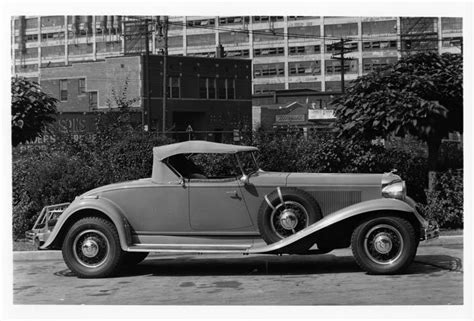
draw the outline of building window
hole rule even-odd
[[[80,78],[78,84],[78,94],[80,95],[85,93],[86,91],[86,83],[85,78]]]
[[[396,50],[397,48],[397,41],[395,40],[392,40],[388,41],[376,41],[364,42],[363,45],[363,51],[380,50]]]
[[[283,83],[279,83],[275,84],[270,84],[254,85],[254,92],[255,94],[272,92],[273,91],[277,90],[281,90],[285,89],[285,84]]]
[[[317,75],[321,74],[321,62],[319,61],[302,61],[298,62],[289,62],[289,71],[290,75]]]
[[[325,36],[340,37],[344,37],[349,36],[358,35],[358,24],[356,23],[349,23],[345,24],[341,24],[325,25],[324,32],[325,32]]]
[[[438,18],[429,17],[407,17],[409,18],[402,17],[400,20],[401,29],[401,33],[404,35],[409,34],[418,35],[426,33],[437,33]]]
[[[321,26],[318,25],[314,26],[288,27],[288,38],[291,39],[295,39],[299,38],[304,39],[309,39],[313,40],[317,37],[320,37],[320,27]]]
[[[235,99],[235,79],[226,79],[227,91],[227,99]]]
[[[64,39],[64,32],[58,32],[54,33],[44,33],[41,35],[42,39],[42,41],[55,40]]]
[[[267,77],[283,77],[284,75],[284,64],[282,63],[276,63],[274,64],[258,64],[254,65],[254,78]]]
[[[193,27],[210,26],[215,25],[215,19],[206,19],[204,20],[188,20],[187,22],[187,26],[189,27]]]
[[[207,78],[199,78],[199,86],[200,94],[199,98],[203,99],[207,99]]]
[[[219,78],[215,81],[217,81],[217,98],[220,99],[227,99],[226,87],[226,80],[228,79]]]
[[[60,101],[67,101],[68,99],[68,90],[67,86],[68,84],[68,80],[60,80],[59,84],[60,90]]]
[[[332,44],[327,44],[326,47],[326,52],[332,52],[336,53],[340,52],[341,48],[340,42]],[[345,51],[357,51],[358,49],[358,43],[356,42],[345,42],[344,45]]]
[[[396,20],[389,20],[387,21],[374,21],[362,22],[362,31],[363,35],[373,35],[392,34],[396,34],[397,30],[397,24]]]
[[[282,28],[273,28],[269,29],[255,30],[253,32],[253,39],[255,43],[269,41],[280,41],[284,40],[284,29]]]
[[[179,77],[169,77],[169,84],[167,96],[169,98],[181,98],[180,85],[181,82]]]
[[[273,22],[280,21],[284,21],[284,17],[282,16],[253,16],[253,22],[257,23],[262,22],[267,22],[271,21]]]
[[[326,66],[326,74],[340,74],[341,72],[341,62],[337,60],[326,60],[325,64]],[[344,63],[344,69],[346,73],[357,73],[358,71],[358,60],[345,60]]]
[[[276,48],[268,48],[254,49],[254,56],[258,57],[259,56],[274,56],[283,55],[284,53],[284,48],[282,47],[278,47]]]
[[[97,109],[97,107],[98,99],[97,101],[98,96],[98,92],[96,91],[91,91],[93,92],[89,92],[89,108],[90,110]]]
[[[214,78],[200,78],[199,81],[200,94],[200,98],[205,99],[216,99],[216,79]]]
[[[385,58],[364,58],[363,61],[363,71],[365,72],[369,72],[374,71],[378,69],[384,68],[391,64],[393,64],[397,62],[397,57],[387,57]]]
[[[208,99],[216,99],[216,79],[214,78],[208,78]]]
[[[242,50],[235,50],[225,51],[225,56],[228,57],[249,57],[249,49],[244,49]]]
[[[321,91],[321,82],[298,82],[296,83],[289,83],[289,89],[309,89],[314,90]],[[322,105],[321,102],[320,100],[320,105]]]
[[[215,34],[213,33],[205,33],[207,34],[187,35],[186,39],[187,43],[187,46],[193,47],[194,46],[208,46],[215,45]]]
[[[249,37],[248,32],[244,31],[241,32],[237,31],[233,31],[231,32],[220,32],[219,37],[221,45],[222,44],[231,44],[248,43],[249,39]]]
[[[311,45],[309,46],[297,46],[289,47],[289,55],[296,55],[309,54],[313,54],[320,53],[320,45]]]
[[[460,37],[450,37],[448,38],[443,38],[442,45],[444,47],[456,47],[461,48],[462,46],[462,38]]]
[[[446,31],[451,32],[461,32],[462,30],[462,18],[442,18],[441,24],[442,22],[442,29],[444,33]]]

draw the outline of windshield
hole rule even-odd
[[[259,167],[254,152],[239,152],[241,153],[237,153],[237,157],[242,167],[243,172],[247,175],[249,175],[258,171]]]

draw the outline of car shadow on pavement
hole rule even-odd
[[[146,275],[153,276],[182,276],[235,275],[288,275],[311,274],[342,273],[364,273],[357,264],[352,256],[337,256],[329,254],[323,255],[307,255],[269,256],[246,256],[239,258],[234,257],[230,258],[215,257],[211,258],[196,256],[168,257],[164,258],[154,257],[149,258],[137,266],[122,269],[115,277],[125,277]],[[403,274],[423,274],[427,275],[445,270],[458,271],[461,264],[459,258],[443,255],[421,255],[416,257],[414,261]]]

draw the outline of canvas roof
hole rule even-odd
[[[204,141],[194,140],[189,141],[166,145],[155,147],[153,149],[153,154],[157,159],[162,160],[174,155],[180,154],[197,153],[233,153],[249,151],[257,151],[258,149],[252,146],[246,146],[238,145],[226,144]]]

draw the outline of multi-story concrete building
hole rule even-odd
[[[305,88],[321,91],[339,91],[341,86],[341,63],[335,57],[337,50],[334,44],[344,38],[346,51],[345,80],[349,81],[376,68],[395,61],[405,53],[422,50],[432,50],[440,52],[462,52],[462,19],[450,17],[333,17],[311,16],[243,16],[223,17],[169,17],[167,37],[168,51],[170,55],[215,57],[217,47],[224,47],[217,54],[226,57],[252,59],[252,94],[276,90]],[[129,48],[139,42],[143,44],[144,34],[149,38],[149,49],[152,54],[159,54],[163,48],[163,28],[137,29],[133,33],[129,33],[127,22],[137,18],[121,16],[22,16],[12,18],[12,73],[35,78],[39,76],[41,67],[64,66],[73,62],[102,60],[106,57],[126,55]],[[150,17],[151,23],[157,18]]]

